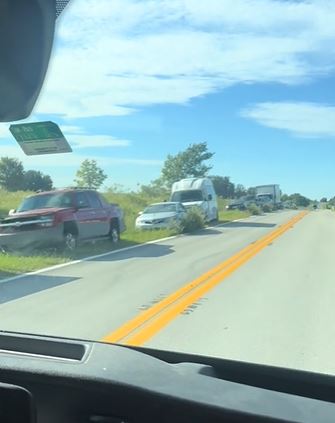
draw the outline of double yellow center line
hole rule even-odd
[[[211,289],[220,283],[233,272],[284,233],[305,216],[308,212],[301,212],[286,223],[280,226],[262,238],[244,248],[237,253],[188,284],[182,287],[145,311],[141,313],[102,339],[103,342],[118,343],[137,346],[141,345],[147,341],[168,324],[182,312],[194,303]]]

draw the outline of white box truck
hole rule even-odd
[[[278,208],[281,204],[281,193],[280,188],[278,184],[274,184],[270,185],[264,185],[255,187],[255,196],[256,204],[262,205],[263,204],[271,204],[273,207]]]
[[[206,221],[211,221],[218,220],[218,206],[216,193],[211,179],[207,178],[186,178],[174,183],[172,186],[171,196],[170,201],[177,202],[181,202],[186,208],[195,207],[199,207],[204,214]]]

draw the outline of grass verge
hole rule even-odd
[[[37,270],[54,265],[68,262],[73,260],[82,259],[86,257],[105,253],[135,245],[141,244],[158,239],[164,238],[175,234],[175,232],[163,230],[157,231],[148,231],[142,232],[130,231],[125,233],[121,241],[116,245],[111,244],[110,240],[101,240],[94,242],[88,242],[81,245],[73,252],[56,253],[51,251],[42,253],[38,251],[32,253],[28,253],[24,255],[20,253],[0,254],[0,279],[17,275],[23,273]]]
[[[33,271],[42,268],[69,261],[64,257],[49,255],[37,255],[25,256],[13,254],[13,255],[2,254],[0,257],[0,278],[3,278],[18,275],[18,274]]]
[[[251,215],[249,211],[231,210],[227,211],[221,211],[219,214],[219,219],[220,223],[229,222],[234,220],[246,218],[250,216]]]

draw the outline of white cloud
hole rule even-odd
[[[80,127],[81,126],[71,125],[61,125],[60,128],[65,136],[68,134],[82,134],[85,132],[84,128]]]
[[[0,124],[0,139],[6,139],[10,137],[11,136],[9,130],[9,125],[5,124]]]
[[[285,130],[299,137],[335,137],[335,106],[314,103],[296,102],[267,102],[257,104],[242,111],[241,116],[254,120],[260,124],[268,127]]]
[[[171,103],[183,104],[195,97],[204,95],[237,83],[274,82],[289,84],[301,83],[317,75],[333,70],[335,46],[335,2],[328,0],[293,1],[259,0],[160,0],[76,0],[70,4],[59,21],[57,44],[45,87],[36,109],[39,113],[56,113],[68,118],[128,114],[145,105]]]
[[[25,168],[31,169],[35,169],[51,173],[51,169],[56,168],[78,168],[82,161],[87,158],[96,160],[100,166],[105,167],[117,165],[116,166],[130,165],[135,166],[155,166],[153,167],[161,166],[163,162],[161,160],[149,159],[144,159],[121,157],[116,157],[93,155],[91,154],[87,156],[75,152],[71,153],[67,153],[50,155],[46,155],[28,156],[24,154],[19,146],[11,145],[1,146],[1,156],[15,157],[23,162]],[[59,173],[58,169],[56,173]]]
[[[105,135],[90,135],[73,134],[66,136],[66,138],[74,150],[81,148],[90,148],[113,147],[127,147],[130,145],[130,141],[127,140],[117,139],[111,136]]]

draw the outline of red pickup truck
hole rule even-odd
[[[72,188],[39,193],[25,198],[18,208],[10,212],[9,216],[0,221],[0,246],[1,250],[19,249],[30,247],[51,246],[62,245],[69,250],[75,249],[79,241],[108,237],[114,244],[119,241],[121,232],[125,230],[123,211],[115,204],[109,204],[104,197],[94,190],[88,189],[76,189]]]

